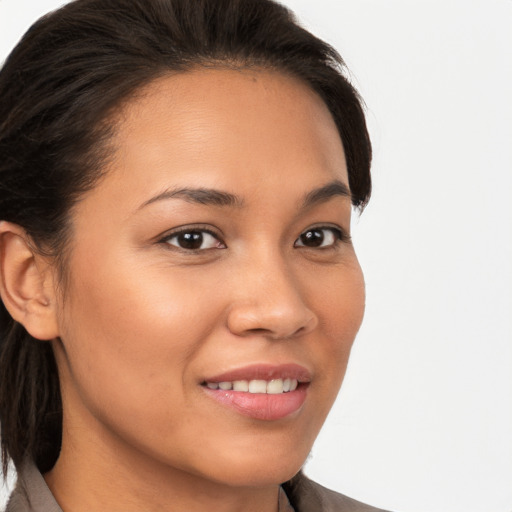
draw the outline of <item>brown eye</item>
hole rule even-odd
[[[190,250],[203,250],[215,248],[225,248],[224,244],[212,234],[206,231],[198,230],[185,231],[172,235],[166,239],[166,243],[181,249]]]
[[[313,228],[302,233],[295,243],[294,246],[314,248],[318,248],[327,247],[335,245],[338,240],[341,240],[342,235],[340,230],[333,228]]]

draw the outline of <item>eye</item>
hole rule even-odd
[[[337,242],[345,239],[346,238],[341,230],[333,227],[318,227],[309,229],[301,234],[294,244],[295,247],[322,248],[335,246]]]
[[[226,247],[223,242],[220,241],[215,234],[206,230],[198,229],[188,229],[176,233],[176,232],[166,237],[161,241],[163,242],[184,250],[195,251],[205,250],[219,248],[217,249],[222,249]]]

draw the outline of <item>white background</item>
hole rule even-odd
[[[321,483],[366,502],[398,512],[512,512],[512,48],[512,0],[286,0],[307,27],[340,49],[368,106],[369,123],[375,149],[373,198],[364,214],[354,222],[354,239],[366,276],[368,297],[366,319],[356,344],[342,392],[313,451],[305,472]],[[37,16],[62,3],[57,0],[0,0],[0,61]]]

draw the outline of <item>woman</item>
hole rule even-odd
[[[370,146],[359,97],[342,73],[343,63],[334,50],[299,27],[285,8],[266,0],[77,0],[37,22],[11,54],[0,74],[0,199],[1,295],[5,307],[2,338],[0,406],[4,471],[11,458],[18,472],[18,482],[7,511],[173,510],[260,511],[376,510],[312,483],[299,472],[340,387],[351,347],[364,313],[364,281],[350,239],[351,206],[363,208],[370,196]]]

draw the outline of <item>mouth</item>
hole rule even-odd
[[[271,365],[260,365],[241,368],[213,377],[206,378],[201,384],[206,394],[220,404],[233,410],[237,413],[254,419],[270,421],[284,418],[300,411],[306,399],[308,389],[311,379],[310,372],[302,366],[292,364],[275,366]]]

